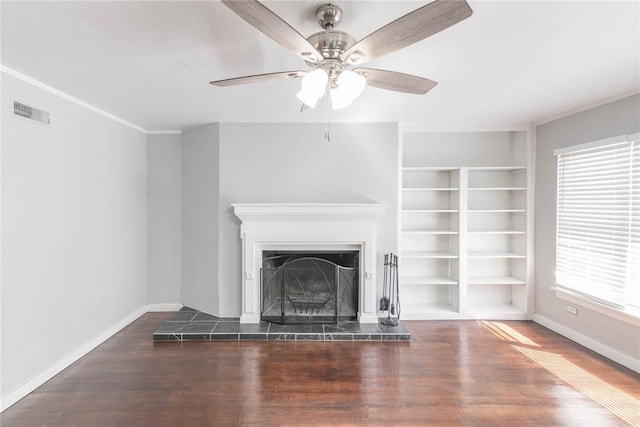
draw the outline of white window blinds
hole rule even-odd
[[[556,150],[558,169],[556,263],[556,281],[558,286],[569,289],[608,305],[623,309],[630,305],[640,306],[640,148],[637,135],[626,137],[620,137]]]

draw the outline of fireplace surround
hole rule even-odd
[[[385,215],[385,205],[368,203],[364,204],[268,203],[237,203],[232,205],[234,213],[241,221],[240,236],[242,240],[242,286],[241,323],[260,323],[262,307],[262,292],[260,282],[263,255],[263,251],[355,251],[359,252],[358,281],[357,320],[361,323],[378,323],[376,300],[377,241],[379,220]]]

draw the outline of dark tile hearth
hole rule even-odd
[[[411,338],[410,333],[401,323],[395,327],[378,324],[361,324],[355,321],[342,322],[338,324],[293,325],[282,325],[263,321],[258,324],[241,324],[238,318],[218,318],[187,307],[184,307],[157,329],[153,335],[153,342],[211,341],[265,340],[282,341],[390,341],[409,342]]]

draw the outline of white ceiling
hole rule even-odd
[[[218,1],[196,2],[173,1],[109,2],[1,2],[2,65],[148,130],[184,129],[211,122],[312,122],[328,120],[324,107],[301,113],[295,94],[299,88],[299,79],[223,88],[211,86],[208,81],[251,74],[306,69],[304,62],[247,24]],[[348,109],[331,112],[330,121],[421,123],[427,125],[496,125],[532,123],[619,95],[640,92],[640,1],[600,1],[468,1],[474,12],[473,16],[436,35],[371,62],[367,66],[409,73],[436,80],[440,85],[425,95],[408,95],[369,87]],[[334,2],[345,8],[343,21],[338,28],[360,39],[385,24],[427,3],[427,1],[341,1]],[[315,21],[315,8],[327,0],[269,1],[263,2],[306,37],[320,30]]]

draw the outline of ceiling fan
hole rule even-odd
[[[312,69],[308,71],[300,70],[261,74],[217,80],[209,83],[220,87],[269,81],[275,79],[302,78],[302,87],[297,96],[303,103],[303,109],[313,108],[328,88],[332,109],[339,109],[348,106],[363,90],[366,85],[394,91],[415,94],[424,94],[436,86],[437,82],[417,76],[393,71],[359,67],[359,65],[410,45],[437,33],[471,16],[473,12],[465,0],[436,0],[405,15],[382,27],[359,41],[346,32],[334,30],[342,18],[342,8],[333,4],[321,5],[316,12],[316,18],[323,30],[306,38],[263,4],[255,0],[221,0],[224,5],[257,29],[304,60]]]

